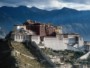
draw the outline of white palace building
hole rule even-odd
[[[82,37],[78,34],[74,33],[70,33],[64,34],[62,30],[62,27],[53,26],[49,24],[43,24],[31,21],[29,21],[25,22],[23,25],[18,25],[14,26],[13,32],[12,35],[12,39],[17,42],[33,41],[40,47],[39,44],[42,43],[45,45],[42,47],[52,48],[50,49],[57,50],[68,50],[79,51],[83,51],[84,49],[84,41]]]

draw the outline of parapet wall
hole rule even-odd
[[[60,37],[55,36],[57,37],[51,36],[53,37],[48,36],[50,37],[46,36],[48,37],[44,37],[43,42],[44,46],[48,48],[50,48],[54,50],[63,50],[67,49],[68,50],[73,50],[74,49],[74,51],[80,51],[78,49],[81,47],[83,47],[83,39],[82,38],[78,40],[78,43],[74,46],[77,48],[75,48],[72,46],[69,47],[69,44],[71,44],[75,43],[75,38],[73,37],[60,39]],[[38,44],[42,41],[40,41],[40,36],[33,36],[31,37],[32,41],[36,42],[36,44]],[[72,49],[72,48],[73,48],[73,49]]]
[[[51,48],[55,50],[65,50],[67,47],[68,46],[64,44],[63,41],[64,40],[61,40],[55,37],[45,37],[44,39],[44,43],[46,47]]]
[[[40,36],[31,36],[31,41],[33,41],[37,44],[41,43],[40,42]]]

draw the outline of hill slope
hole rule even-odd
[[[46,61],[44,57],[43,59],[43,57],[37,48],[33,46],[35,44],[29,44],[32,42],[28,43],[28,45],[25,44],[27,43],[21,43],[13,41],[11,41],[12,53],[12,57],[13,55],[17,62],[16,65],[17,63],[17,67],[22,68],[50,68],[50,67],[54,68],[53,65],[51,65],[47,60]],[[36,46],[37,46],[37,45],[36,44]]]

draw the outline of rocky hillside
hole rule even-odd
[[[16,68],[15,65],[16,61],[14,57],[11,56],[11,50],[12,50],[7,41],[2,39],[0,39],[0,68]]]
[[[33,44],[29,43],[28,42],[28,47],[26,43],[22,43],[11,41],[9,40],[11,39],[6,40],[4,39],[0,39],[0,53],[1,57],[0,58],[0,68],[48,68],[52,67],[52,68],[55,66],[53,65],[49,62],[48,61],[41,53],[39,49],[37,49],[36,44],[32,43]]]
[[[12,47],[13,49],[12,54],[15,58],[17,62],[17,64],[16,62],[17,67],[22,68],[40,68],[44,67],[44,66],[40,64],[34,56],[24,47],[24,44],[15,42],[11,42]]]
[[[53,68],[53,66],[49,63],[48,62],[44,57],[43,59],[43,57],[39,50],[36,50],[38,49],[29,43],[29,46],[26,45],[26,43],[20,43],[12,41],[11,40],[12,54],[11,54],[16,60],[16,64],[15,62],[16,67],[21,68],[47,68],[52,67]]]

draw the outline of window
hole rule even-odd
[[[44,41],[44,36],[41,36],[40,39],[42,41]]]
[[[76,42],[75,39],[76,38],[69,38],[69,43],[73,44],[74,43]]]
[[[16,39],[18,39],[17,35],[15,35],[16,37]]]
[[[64,35],[63,34],[64,38],[68,38],[68,35]]]
[[[79,40],[80,39],[76,36],[75,38],[77,42]]]

